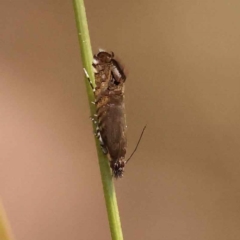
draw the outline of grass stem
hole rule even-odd
[[[102,181],[104,193],[105,200],[112,239],[113,240],[123,240],[123,236],[122,232],[121,225],[118,208],[116,195],[111,171],[109,165],[109,161],[102,151],[99,144],[96,138],[96,144],[97,150]],[[90,77],[90,78],[95,86],[94,75],[92,65],[93,55],[92,53],[90,40],[84,2],[83,0],[73,0],[76,21],[80,48],[82,61],[83,65]],[[94,101],[94,96],[91,88],[85,76],[85,81],[87,89],[88,98],[90,107],[91,115],[95,114],[95,106],[90,102]]]

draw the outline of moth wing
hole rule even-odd
[[[124,111],[125,113],[124,105],[122,104],[118,105],[114,104],[107,106],[105,111],[104,112],[102,121],[103,123],[100,131],[103,141],[107,148],[109,153],[112,160],[116,160],[122,157],[124,158],[126,153],[127,138],[126,137],[126,123],[125,116]]]

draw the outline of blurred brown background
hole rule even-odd
[[[129,73],[126,85],[126,102],[128,126],[128,156],[135,146],[143,126],[147,123],[148,127],[137,153],[127,166],[124,178],[115,182],[125,240],[203,240],[240,240],[240,143],[240,66],[240,2],[236,0],[200,1],[196,0],[162,1],[86,1],[92,45],[95,53],[99,47],[114,51],[121,59]],[[93,135],[84,83],[72,1],[38,1],[22,0],[18,1],[1,1],[0,6],[0,188],[0,194],[17,240],[91,240],[95,239],[106,240],[110,238]]]

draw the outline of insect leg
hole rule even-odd
[[[96,117],[96,114],[94,114],[94,117],[90,117],[90,118],[92,121],[96,126],[97,127],[98,127],[98,123],[95,117]]]
[[[107,155],[108,151],[102,139],[100,131],[97,120],[93,117],[90,117],[93,122],[96,126],[96,132],[94,134],[98,139],[102,150],[105,155],[106,153]]]
[[[100,131],[98,127],[97,126],[96,133],[97,134],[95,134],[98,139],[102,150],[105,155],[106,153],[107,155],[108,151],[102,139]]]
[[[85,68],[83,68],[86,78],[87,78],[90,85],[93,91],[94,93],[95,91],[95,89],[91,80]],[[96,101],[92,101],[91,103],[95,105],[96,103]]]
[[[87,72],[85,68],[83,68],[86,78],[87,78],[90,85],[93,91],[94,93],[95,91],[95,89],[91,80],[88,73]]]

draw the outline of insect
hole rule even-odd
[[[127,161],[125,159],[127,144],[127,137],[126,133],[127,131],[125,110],[124,97],[124,84],[126,80],[126,75],[125,75],[122,67],[116,59],[114,59],[114,52],[107,52],[103,50],[100,50],[95,56],[94,54],[93,64],[95,75],[96,88],[95,89],[85,69],[85,73],[94,92],[96,108],[96,115],[97,121],[94,122],[97,124],[97,130],[96,134],[100,142],[104,154],[108,154],[113,176],[120,179],[123,175],[125,165],[137,149],[137,146]],[[138,147],[142,134],[137,145]]]

